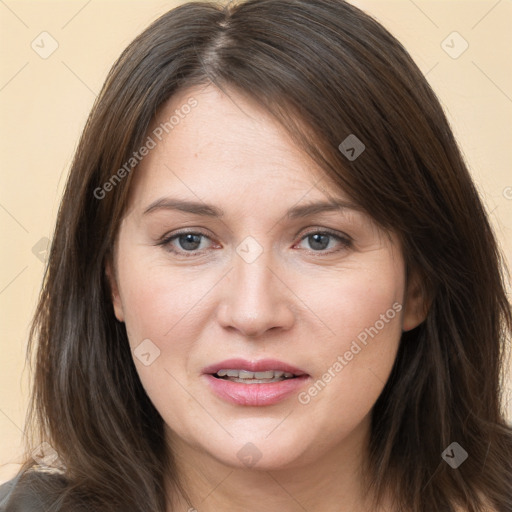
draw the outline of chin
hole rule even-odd
[[[248,436],[246,432],[243,436],[220,440],[211,445],[195,446],[198,450],[209,454],[219,462],[227,466],[239,469],[251,469],[264,471],[285,469],[299,467],[315,459],[318,455],[316,449],[305,450],[306,444],[304,439],[298,439],[297,435],[292,435],[286,430],[281,437],[276,432],[269,435],[270,429],[262,429],[259,435]]]

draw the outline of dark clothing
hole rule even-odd
[[[58,491],[64,489],[66,482],[64,478],[58,473],[52,473],[40,471],[30,471],[18,476],[0,486],[0,512],[45,512],[50,509],[55,498],[54,497]],[[52,492],[48,493],[46,486],[49,484]]]

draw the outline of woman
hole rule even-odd
[[[113,67],[91,113],[77,150],[60,209],[44,286],[30,336],[37,351],[31,419],[43,449],[30,455],[17,478],[4,488],[4,510],[46,510],[157,511],[269,510],[304,511],[511,511],[512,437],[499,403],[502,360],[512,321],[501,272],[502,262],[492,230],[438,100],[404,48],[376,21],[342,0],[252,0],[226,5],[188,3],[165,14],[133,41]]]

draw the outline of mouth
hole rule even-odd
[[[222,369],[211,375],[216,378],[226,380],[233,382],[248,384],[266,384],[296,378],[300,376],[292,373],[279,370],[271,370],[256,372],[238,369]]]
[[[216,396],[233,404],[247,406],[263,406],[277,404],[301,390],[310,379],[310,375],[295,366],[273,359],[268,359],[256,361],[249,361],[242,359],[229,359],[204,368],[202,372],[206,383]]]
[[[255,383],[260,383],[279,382],[284,380],[307,376],[306,372],[292,365],[276,359],[265,359],[254,361],[250,361],[239,358],[222,361],[204,368],[201,373],[211,375],[215,378],[250,384]]]

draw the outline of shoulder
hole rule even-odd
[[[43,510],[51,505],[59,494],[66,488],[66,480],[63,475],[59,472],[39,470],[31,470],[24,473],[19,474],[14,478],[5,483],[0,486],[0,512],[33,512]]]

